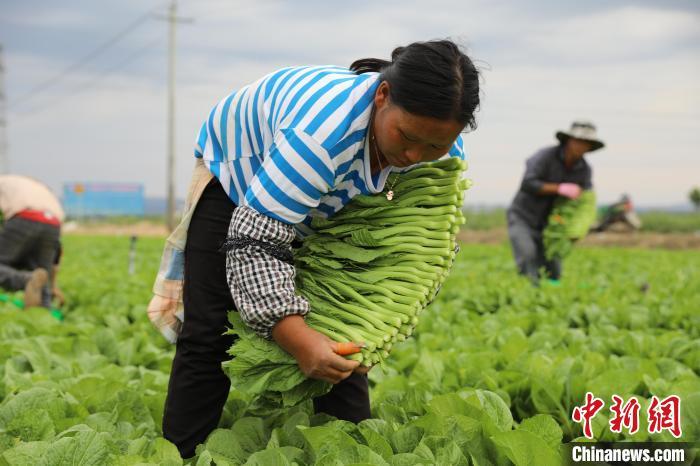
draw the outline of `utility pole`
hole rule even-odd
[[[4,83],[4,74],[3,51],[2,45],[0,43],[0,174],[5,174],[9,172],[9,165],[8,148],[6,136],[7,132],[6,105],[6,99]]]
[[[176,44],[176,23],[192,22],[192,18],[181,18],[177,17],[177,0],[171,0],[167,17],[158,15],[157,18],[167,20],[169,24],[168,59],[168,64],[167,68],[168,76],[167,104],[166,167],[167,204],[166,219],[166,224],[169,231],[173,231],[176,225],[175,212],[176,199],[175,194],[175,99]]]
[[[170,5],[168,18],[169,24],[169,43],[167,109],[168,113],[167,134],[167,201],[166,224],[169,231],[173,231],[175,227],[175,122],[175,74],[176,46],[175,42],[176,38],[176,16],[177,4],[176,0],[172,0]]]
[[[168,15],[162,19],[166,19],[169,24],[168,67],[167,115],[166,172],[167,182],[167,201],[166,224],[169,231],[173,231],[176,225],[175,211],[176,207],[175,182],[175,110],[175,83],[176,61],[176,24],[193,22],[191,18],[181,18],[177,17],[177,0],[171,0]]]

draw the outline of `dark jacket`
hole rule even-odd
[[[592,171],[590,165],[582,158],[571,168],[567,169],[564,163],[564,154],[562,145],[558,145],[541,149],[526,161],[526,170],[518,192],[515,196],[508,210],[508,219],[518,219],[527,223],[530,227],[541,230],[545,228],[556,197],[551,195],[537,195],[544,183],[574,183],[586,190],[592,189]]]

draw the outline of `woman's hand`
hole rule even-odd
[[[336,343],[324,335],[308,327],[300,315],[292,315],[284,318],[275,325],[272,332],[273,339],[296,359],[301,371],[308,377],[325,381],[336,384],[351,375],[358,367],[360,362],[347,359],[335,353]]]
[[[573,183],[560,183],[557,188],[557,193],[562,196],[566,197],[570,199],[576,199],[581,196],[582,189],[577,184]]]

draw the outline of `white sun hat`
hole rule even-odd
[[[583,140],[589,142],[591,145],[591,151],[598,150],[606,145],[599,139],[598,140],[597,131],[595,125],[589,121],[585,121],[579,120],[572,123],[569,131],[559,131],[556,133],[556,137],[560,142],[565,143],[567,139],[572,138]]]

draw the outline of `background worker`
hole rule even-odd
[[[60,225],[64,218],[64,212],[59,201],[46,185],[29,177],[17,175],[0,175],[0,209],[5,222],[0,232],[0,287],[10,291],[24,290],[25,294],[24,302],[26,307],[39,306],[50,307],[53,296],[62,304],[64,300],[63,294],[56,284],[57,267],[61,252],[60,237]]]
[[[619,225],[628,230],[639,230],[642,225],[641,220],[634,210],[634,206],[628,194],[623,194],[617,202],[602,208],[602,214],[598,225],[591,229],[592,232],[603,232]]]
[[[598,139],[595,126],[590,122],[574,121],[569,131],[559,131],[555,134],[560,144],[541,149],[527,160],[526,169],[520,187],[507,212],[508,229],[514,257],[519,273],[528,277],[534,283],[539,283],[540,269],[544,268],[547,277],[557,281],[561,275],[561,262],[557,260],[546,260],[543,242],[543,233],[557,196],[575,199],[579,197],[582,191],[592,189],[592,169],[584,158],[585,154],[604,147],[604,143]]]

